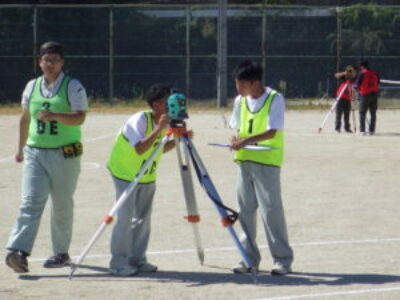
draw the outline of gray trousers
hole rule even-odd
[[[257,221],[256,216],[257,209],[260,208],[260,214],[262,219],[267,240],[274,263],[280,263],[285,266],[290,267],[293,260],[293,252],[289,244],[286,223],[281,198],[280,175],[280,168],[251,162],[239,162],[238,198],[239,210],[239,220],[245,234],[242,239],[243,245],[254,266],[258,266],[261,260],[261,256],[256,241],[256,225]]]
[[[8,249],[20,250],[30,254],[39,228],[41,217],[49,195],[51,195],[51,236],[54,254],[60,254],[68,252],[71,240],[73,220],[73,195],[75,191],[80,171],[80,157],[65,159],[61,149],[41,149],[28,146],[24,148],[24,159],[22,189],[22,202],[19,215],[10,235],[7,245]]]
[[[117,268],[130,265],[138,265],[146,261],[146,252],[149,241],[151,226],[151,219],[152,205],[156,187],[156,183],[147,183],[145,184],[138,184],[136,188],[125,202],[118,212],[116,224],[113,229],[111,241],[111,253],[112,257],[110,263],[110,268]],[[116,192],[117,200],[131,182],[120,180],[112,176]]]

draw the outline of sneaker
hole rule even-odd
[[[27,258],[27,254],[21,251],[17,251],[13,250],[8,253],[6,257],[6,264],[17,273],[25,273],[29,272]]]
[[[68,253],[63,253],[65,254],[58,254],[49,258],[44,262],[43,267],[48,268],[58,268],[66,266],[69,266],[71,263],[70,257]]]
[[[350,129],[346,129],[344,130],[348,133],[352,133],[354,132]]]
[[[159,269],[158,268],[157,266],[152,264],[148,262],[144,262],[137,265],[139,272],[149,273],[147,272],[155,272]]]
[[[340,129],[335,129],[336,132],[339,133],[341,132]]]
[[[233,272],[236,274],[240,274],[251,273],[253,272],[253,268],[250,268],[246,266],[242,263],[239,263],[238,265],[232,268]],[[255,271],[257,272],[258,271],[258,267],[255,267]]]
[[[375,135],[375,132],[373,131],[371,131],[367,134],[371,135]]]
[[[129,266],[116,267],[110,268],[109,272],[111,275],[124,277],[125,276],[132,276],[136,275],[139,271],[139,270],[137,267],[128,265]]]
[[[292,272],[290,266],[285,266],[280,263],[275,263],[271,271],[271,275],[285,275]]]
[[[359,132],[358,135],[361,136],[366,136],[367,135],[366,132]]]

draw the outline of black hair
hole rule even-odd
[[[358,70],[357,66],[354,65],[354,64],[350,64],[345,67],[345,72],[348,72],[350,70],[354,70],[354,72],[357,72],[357,68]]]
[[[369,68],[369,64],[367,60],[361,60],[359,64],[360,68],[361,66],[368,69]]]
[[[238,64],[234,70],[234,78],[238,80],[255,81],[260,81],[262,80],[263,72],[263,68],[258,64],[250,60],[244,60],[246,61],[242,61],[239,65]]]
[[[60,43],[52,41],[50,41],[41,45],[39,52],[39,57],[41,57],[47,54],[58,54],[62,59],[64,58],[64,54],[63,47]]]
[[[171,90],[169,86],[167,85],[158,83],[153,85],[147,90],[146,95],[145,97],[150,107],[152,107],[153,103],[164,98],[165,97],[170,95],[171,94]]]

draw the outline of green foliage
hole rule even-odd
[[[132,83],[131,93],[134,99],[144,99],[144,92],[143,88],[134,83],[133,85]]]
[[[394,38],[396,29],[400,27],[400,11],[391,7],[384,7],[370,4],[368,5],[356,5],[345,8],[340,12],[342,25],[341,40],[341,52],[345,54],[354,54],[366,56],[371,55],[389,55],[396,49],[391,49],[389,41]],[[336,43],[337,33],[327,36],[334,43]]]

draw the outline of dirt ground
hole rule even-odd
[[[159,267],[159,272],[123,278],[112,277],[107,273],[111,225],[99,239],[72,280],[68,279],[70,269],[43,269],[42,262],[51,253],[48,206],[42,218],[42,223],[30,259],[30,272],[22,276],[14,273],[4,264],[5,246],[20,205],[21,165],[13,161],[17,137],[18,115],[0,115],[0,190],[1,196],[0,209],[3,213],[0,224],[0,300],[41,299],[67,300],[74,299],[202,299],[260,300],[317,299],[400,299],[400,192],[399,187],[400,111],[379,111],[377,135],[365,137],[334,132],[331,117],[321,135],[316,132],[326,111],[289,111],[286,115],[286,158],[282,173],[283,197],[290,239],[295,253],[294,273],[284,277],[271,276],[268,272],[272,264],[264,234],[261,230],[257,237],[264,256],[256,285],[251,275],[234,275],[230,268],[241,259],[226,229],[221,226],[217,212],[195,179],[196,194],[201,217],[200,230],[205,251],[205,264],[201,267],[196,256],[191,226],[184,220],[185,209],[175,150],[165,155],[159,169],[159,177],[152,219],[152,234],[147,258]],[[75,198],[75,218],[73,239],[70,254],[76,259],[114,203],[114,191],[105,163],[115,134],[128,115],[90,113],[84,126],[84,152],[81,175]],[[226,142],[233,131],[225,127],[224,117],[220,112],[193,112],[187,124],[196,132],[194,142],[225,204],[235,207],[235,188],[237,170],[229,150],[207,146],[211,142]],[[240,225],[234,227],[240,233]]]

